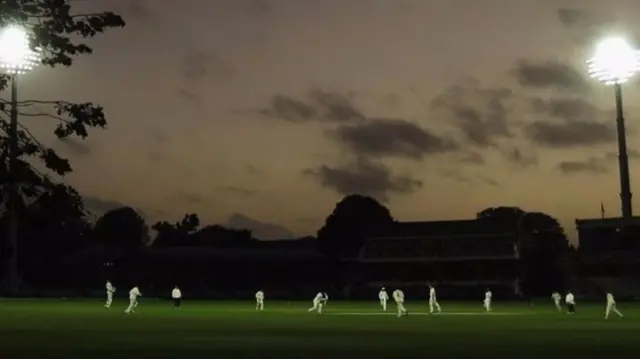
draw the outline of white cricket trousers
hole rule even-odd
[[[385,311],[387,310],[387,300],[384,299],[380,299],[380,304],[384,312]]]
[[[262,300],[257,300],[256,305],[256,310],[262,311],[264,308],[264,301]]]
[[[429,305],[430,313],[433,313],[434,311],[441,312],[441,308],[438,302],[434,299],[430,299],[429,301]]]
[[[406,314],[407,311],[406,310],[403,302],[396,302],[397,306],[398,317],[403,316],[401,315]]]
[[[107,299],[105,305],[105,307],[109,308],[111,306],[113,299],[113,293],[109,292],[107,294]]]
[[[483,303],[484,307],[486,312],[490,312],[492,310],[491,307],[491,300],[487,300],[485,299]]]
[[[553,301],[555,302],[555,306],[558,311],[560,312],[562,311],[562,307],[560,301]]]
[[[130,299],[130,303],[126,310],[125,309],[125,313],[129,313],[134,312],[134,310],[138,305],[138,303],[137,299]]]
[[[605,319],[608,319],[609,315],[612,311],[618,315],[619,317],[623,317],[622,313],[616,308],[616,304],[614,303],[610,304],[607,304],[606,309],[605,315]]]
[[[314,302],[312,307],[308,309],[308,312],[317,311],[320,315],[322,312],[323,304],[320,302]]]

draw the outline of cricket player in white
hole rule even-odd
[[[255,293],[256,305],[256,310],[259,311],[263,311],[264,309],[264,292],[261,290],[260,290]]]
[[[387,309],[387,302],[389,299],[389,297],[384,287],[382,287],[380,291],[378,296],[382,307],[383,311],[386,311]]]
[[[323,307],[326,307],[328,303],[329,298],[327,293],[325,292],[323,292],[323,297],[322,301]]]
[[[109,280],[106,283],[106,288],[105,286],[107,298],[105,305],[106,308],[110,308],[111,305],[113,300],[113,294],[115,293],[116,289]]]
[[[574,314],[575,312],[575,302],[574,295],[570,292],[568,292],[565,297],[565,303],[567,304],[568,310],[568,314]]]
[[[555,306],[559,313],[560,312],[562,311],[561,301],[562,297],[558,292],[553,292],[551,297],[555,305]]]
[[[486,312],[491,312],[492,310],[491,304],[492,300],[492,293],[489,288],[487,290],[485,293],[485,298],[483,302],[484,307]]]
[[[610,312],[612,311],[618,315],[619,317],[623,317],[622,313],[616,308],[616,304],[614,296],[610,293],[606,293],[606,299],[607,301],[606,306],[605,319],[608,319]]]
[[[133,310],[138,307],[138,302],[137,298],[142,295],[137,286],[135,286],[130,290],[129,295],[130,302],[129,305],[125,311],[125,313],[129,314],[135,311]]]
[[[436,292],[435,288],[431,285],[429,285],[430,290],[429,293],[429,305],[430,313],[434,313],[434,309],[439,313],[441,312],[441,308],[437,300],[436,296]]]
[[[393,298],[397,305],[398,317],[400,317],[404,315],[408,315],[407,311],[404,306],[404,294],[400,289],[396,289],[392,294]]]
[[[325,298],[324,293],[320,292],[319,291],[315,297],[314,296],[313,303],[313,307],[309,308],[308,311],[309,312],[315,311],[319,314],[323,313],[322,312],[323,305],[324,299]]]
[[[177,309],[180,307],[181,303],[181,299],[182,295],[181,291],[178,286],[175,286],[173,290],[172,291],[172,298],[174,303],[174,307]]]

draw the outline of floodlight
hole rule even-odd
[[[602,83],[609,85],[619,85],[626,82],[634,76],[640,69],[640,52],[632,47],[624,38],[616,37],[612,37],[604,40],[597,45],[595,53],[593,57],[587,61],[589,75]]]
[[[31,49],[27,30],[19,26],[13,25],[5,28],[0,31],[0,70],[6,73],[14,75],[23,74],[30,71],[40,63],[40,53]]]

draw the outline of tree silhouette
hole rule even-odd
[[[252,232],[249,230],[230,229],[219,225],[212,225],[204,227],[192,235],[189,240],[190,245],[202,246],[218,248],[245,248],[253,245],[255,241],[252,237]]]
[[[182,220],[178,222],[174,225],[166,221],[159,221],[152,226],[152,229],[156,231],[157,235],[153,243],[156,246],[163,246],[186,245],[187,239],[191,234],[195,233],[200,225],[200,221],[197,214],[189,213],[184,216]]]
[[[74,13],[71,0],[40,0],[22,1],[13,0],[0,2],[1,27],[11,24],[19,25],[31,30],[30,41],[32,46],[40,50],[42,64],[52,67],[61,66],[72,66],[74,56],[92,53],[92,49],[77,39],[92,37],[111,28],[125,26],[123,19],[111,12],[84,14]],[[12,215],[9,219],[9,228],[16,229],[17,221],[15,214],[20,206],[19,201],[42,189],[51,190],[53,185],[33,164],[39,160],[43,167],[59,175],[68,174],[72,169],[69,161],[61,157],[51,148],[45,146],[21,123],[11,123],[11,101],[0,99],[0,184],[4,195],[3,203]],[[88,127],[106,127],[106,119],[102,108],[91,103],[73,103],[59,99],[49,100],[29,99],[15,103],[18,107],[16,111],[19,117],[34,117],[50,119],[57,124],[54,134],[61,139],[71,136],[78,136],[85,138],[88,134]],[[8,243],[16,243],[18,233],[14,230],[9,230],[0,237],[5,239],[4,249],[8,249]],[[3,73],[0,77],[0,90],[5,90],[11,79],[10,75]],[[18,291],[17,278],[11,278],[11,291]],[[12,247],[12,253],[17,252]]]
[[[139,249],[149,243],[149,229],[144,219],[137,211],[130,207],[121,207],[107,212],[96,222],[93,233],[96,239],[110,252],[124,253]]]
[[[563,228],[557,219],[545,213],[539,212],[528,212],[516,207],[492,207],[479,212],[476,217],[499,221],[506,227],[512,226],[522,240],[520,242],[523,265],[522,269],[523,281],[522,286],[529,295],[546,295],[554,290],[561,290],[564,286],[562,271],[558,260],[565,255],[570,248],[568,240]]]
[[[363,244],[365,237],[368,233],[382,227],[390,224],[394,221],[389,210],[374,199],[370,197],[359,195],[350,195],[345,197],[337,204],[332,213],[326,220],[324,225],[318,232],[317,236],[320,248],[325,254],[332,258],[337,260],[346,258],[356,256],[360,248]]]

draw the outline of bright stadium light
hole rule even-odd
[[[25,74],[35,68],[40,62],[41,58],[38,50],[32,49],[28,30],[23,27],[15,25],[11,25],[0,30],[0,71],[11,76],[11,92],[10,125],[7,132],[8,138],[8,186],[6,202],[8,222],[6,237],[10,248],[9,261],[4,279],[5,289],[9,295],[18,295],[21,281],[18,269],[18,229],[17,206],[20,200],[18,189],[18,180],[16,176],[16,168],[18,152],[18,88],[17,84],[19,75]]]
[[[640,69],[640,52],[632,47],[624,38],[618,37],[612,37],[604,40],[597,45],[595,53],[593,57],[587,61],[588,67],[589,75],[599,81],[607,85],[623,84],[633,77]]]
[[[13,25],[5,28],[0,32],[0,70],[5,73],[13,75],[23,74],[32,70],[40,63],[40,57],[38,51],[31,50],[28,33],[23,27]]]
[[[640,69],[640,52],[632,46],[622,37],[610,37],[600,42],[596,47],[594,56],[587,61],[589,75],[601,83],[614,86],[616,110],[616,123],[618,142],[618,156],[620,180],[620,193],[622,218],[627,219],[632,218],[632,199],[628,159],[628,155],[622,96],[622,84],[630,80]]]

